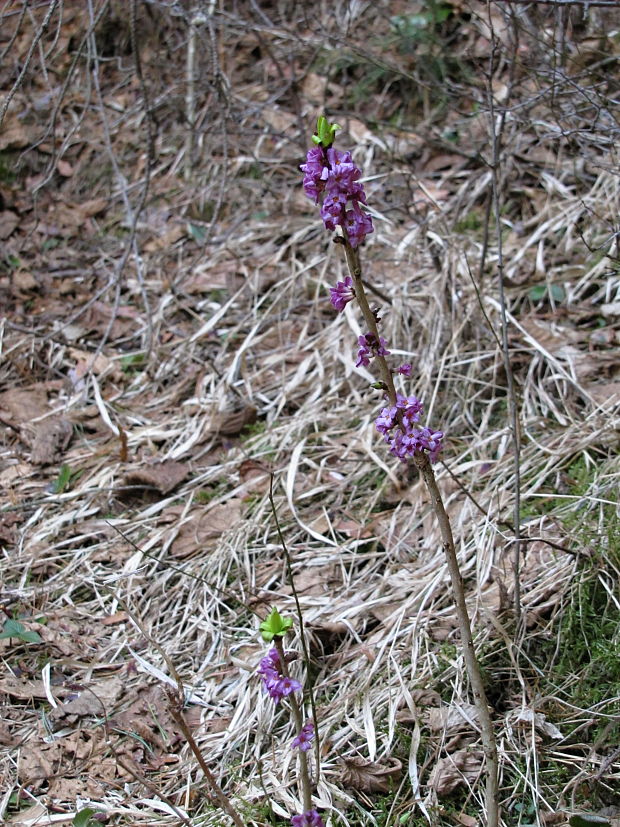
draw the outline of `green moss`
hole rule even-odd
[[[465,233],[479,230],[482,226],[483,222],[481,213],[477,210],[473,210],[455,224],[455,231],[459,233]]]

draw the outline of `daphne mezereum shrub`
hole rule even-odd
[[[440,530],[454,597],[461,638],[461,651],[467,670],[478,715],[486,762],[486,827],[499,827],[498,763],[496,742],[482,677],[476,656],[461,576],[450,523],[432,467],[442,450],[443,432],[419,425],[423,405],[416,396],[405,396],[395,390],[394,375],[412,376],[412,365],[407,363],[394,367],[386,361],[390,354],[387,341],[379,334],[379,317],[370,307],[366,294],[359,255],[359,247],[374,229],[371,216],[364,210],[366,199],[360,170],[354,163],[350,153],[337,150],[333,146],[337,126],[320,117],[305,164],[301,165],[305,193],[319,206],[325,229],[336,233],[333,240],[343,247],[349,275],[330,289],[331,304],[341,313],[350,301],[357,301],[368,331],[359,337],[356,366],[369,366],[373,361],[381,377],[371,386],[384,392],[386,403],[375,420],[375,426],[395,456],[404,462],[412,461],[419,470],[427,487]],[[304,812],[291,818],[292,827],[323,827],[323,821],[312,805],[312,788],[306,754],[315,735],[314,727],[310,721],[304,722],[301,705],[295,695],[302,690],[301,683],[289,675],[282,640],[293,620],[282,618],[275,608],[261,626],[262,639],[273,645],[261,662],[259,670],[265,689],[276,704],[287,700],[297,733],[291,745],[299,751],[300,783],[303,795]]]
[[[350,153],[337,150],[333,145],[338,126],[320,117],[312,141],[314,145],[307,153],[306,163],[302,165],[304,191],[320,208],[320,213],[326,229],[335,233],[334,241],[343,247],[349,274],[330,289],[331,303],[338,312],[343,312],[349,302],[356,301],[364,318],[367,331],[358,338],[357,366],[368,366],[373,362],[381,377],[372,386],[384,392],[386,403],[375,420],[375,427],[383,437],[391,452],[403,462],[413,462],[419,470],[427,488],[440,530],[455,601],[455,607],[461,635],[461,648],[480,722],[480,728],[486,761],[486,822],[489,827],[497,827],[499,820],[498,770],[496,742],[482,677],[476,656],[461,576],[450,523],[432,467],[441,452],[444,433],[419,424],[423,405],[416,396],[406,396],[396,391],[394,375],[412,376],[412,366],[408,363],[395,367],[390,365],[387,359],[390,355],[387,341],[380,335],[378,314],[370,308],[363,279],[359,250],[367,236],[374,231],[372,217],[364,210],[367,200],[361,178],[361,171],[355,164]]]

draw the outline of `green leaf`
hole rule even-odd
[[[14,619],[7,619],[4,625],[3,630],[0,634],[0,639],[6,639],[15,638],[27,643],[41,643],[42,639],[36,631],[30,631],[25,628],[22,623]]]
[[[532,302],[538,302],[544,299],[547,294],[547,290],[546,285],[537,285],[528,290],[528,296]]]
[[[559,303],[565,300],[566,296],[566,292],[562,286],[557,284],[552,284],[549,289],[549,295],[555,302]]]
[[[269,616],[260,624],[260,629],[263,640],[270,643],[274,637],[283,637],[286,633],[293,625],[293,618],[283,618],[274,606]]]
[[[57,478],[51,487],[52,493],[59,494],[63,492],[70,482],[72,474],[70,466],[66,464],[63,464],[60,470]]]
[[[335,132],[342,127],[336,124],[330,124],[324,116],[320,116],[317,120],[316,134],[312,136],[312,141],[316,144],[328,148],[332,145],[335,139]]]
[[[189,223],[188,228],[191,235],[197,244],[201,244],[205,241],[207,234],[207,228],[203,226]]]
[[[538,302],[551,299],[558,304],[566,299],[566,293],[564,289],[561,285],[553,284],[548,286],[545,284],[541,284],[533,287],[528,291],[528,296],[532,302]]]
[[[145,353],[140,351],[134,353],[123,355],[120,360],[121,369],[125,372],[144,365],[145,361]]]
[[[89,827],[89,825],[97,823],[90,818],[95,814],[95,810],[87,807],[77,812],[72,821],[74,827]]]
[[[569,818],[569,824],[572,827],[611,827],[611,822],[605,817],[592,814],[587,814],[575,814]]]

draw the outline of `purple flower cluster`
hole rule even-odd
[[[311,809],[299,815],[293,816],[291,819],[291,823],[292,827],[324,827],[324,824],[316,809]]]
[[[261,660],[258,672],[261,676],[266,690],[276,704],[285,697],[302,688],[300,682],[290,677],[281,674],[280,667],[280,657],[276,648],[272,648],[266,657]]]
[[[299,733],[293,740],[291,744],[292,749],[299,748],[303,753],[310,749],[312,741],[314,737],[314,726],[311,721],[307,721],[303,726]]]
[[[386,356],[391,353],[387,348],[387,342],[383,337],[379,337],[378,342],[375,334],[369,332],[358,337],[358,342],[359,346],[356,367],[362,366],[368,366],[370,363],[370,359],[377,355]]]
[[[360,204],[366,204],[366,198],[363,186],[359,181],[361,170],[355,165],[349,152],[341,152],[331,147],[327,149],[319,145],[308,150],[306,163],[299,167],[304,173],[303,185],[306,195],[317,203],[322,195],[321,217],[327,230],[333,231],[337,226],[341,226],[345,232],[352,247],[356,248],[374,228],[371,217],[361,209]]]
[[[396,405],[385,407],[375,422],[377,430],[384,435],[386,441],[390,446],[391,452],[403,461],[417,453],[427,451],[432,462],[436,461],[442,447],[443,431],[433,431],[427,427],[416,428],[422,409],[422,404],[415,396],[405,397],[398,393]]]

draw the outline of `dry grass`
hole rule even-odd
[[[391,301],[376,298],[393,351],[416,366],[411,386],[424,401],[430,423],[448,433],[445,464],[437,470],[454,528],[480,657],[488,679],[500,749],[505,824],[548,823],[551,812],[616,804],[618,697],[588,698],[574,689],[591,681],[587,662],[564,673],[562,648],[583,587],[612,612],[618,609],[617,450],[620,425],[617,124],[611,102],[617,88],[618,34],[604,10],[558,10],[490,4],[498,47],[494,70],[495,105],[508,107],[501,154],[502,230],[511,362],[519,393],[522,532],[527,539],[521,586],[526,633],[516,644],[511,612],[514,467],[500,332],[496,239],[484,213],[490,192],[488,114],[484,78],[490,51],[486,4],[454,2],[449,22],[433,24],[410,54],[388,18],[409,13],[405,3],[344,3],[307,13],[291,2],[220,5],[201,30],[196,153],[191,181],[183,182],[184,22],[165,3],[146,3],[138,18],[143,67],[157,135],[145,207],[131,224],[144,187],[144,105],[134,74],[124,3],[103,10],[97,43],[101,106],[83,59],[71,77],[64,48],[75,50],[88,25],[69,3],[62,26],[45,35],[46,78],[35,55],[0,131],[4,209],[20,216],[3,254],[0,412],[7,427],[0,454],[3,607],[43,639],[38,644],[2,639],[1,814],[11,825],[67,822],[86,801],[116,824],[180,823],[175,804],[197,825],[224,825],[167,709],[161,687],[171,680],[159,647],[172,659],[187,688],[188,719],[211,768],[252,825],[299,811],[289,721],[264,695],[254,672],[262,653],[257,624],[272,604],[290,614],[294,605],[267,495],[270,473],[311,642],[323,763],[316,801],[329,825],[467,824],[483,810],[479,752],[440,539],[421,481],[386,453],[372,426],[381,400],[366,369],[352,367],[361,320],[352,306],[336,316],[326,290],[345,274],[344,264],[297,182],[313,118],[323,106],[344,128],[339,141],[363,168],[376,231],[363,251],[367,280]],[[8,53],[24,56],[43,11],[27,14]],[[71,442],[59,445],[44,427],[60,417],[72,424]],[[401,762],[390,787],[373,787],[378,773]],[[454,61],[432,80],[432,60],[448,52]],[[36,463],[36,436],[56,449]],[[56,102],[56,144],[45,133]],[[53,489],[63,465],[71,474],[63,490]],[[92,215],[80,204],[106,199]],[[5,93],[15,75],[1,70]],[[3,10],[9,36],[16,18]],[[357,758],[374,763],[355,774]]]

